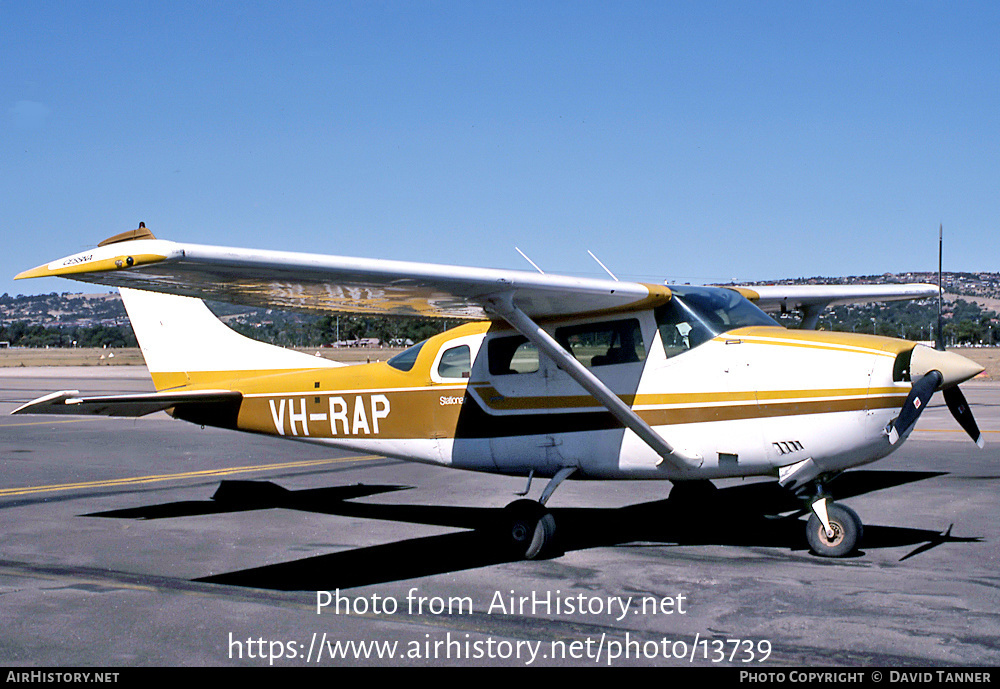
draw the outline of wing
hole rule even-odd
[[[920,299],[936,296],[939,290],[937,286],[926,284],[888,284],[884,285],[779,285],[739,287],[735,288],[764,311],[771,313],[785,313],[791,311],[800,311],[804,314],[802,328],[815,328],[821,310],[832,305]]]
[[[141,225],[139,230],[112,237],[94,249],[65,257],[22,273],[17,278],[62,276],[95,283],[252,305],[315,311],[503,319],[557,362],[625,426],[633,430],[664,459],[683,469],[701,465],[701,458],[671,446],[603,383],[539,326],[533,319],[649,308],[670,301],[671,291],[663,285],[576,278],[515,271],[479,269],[420,263],[203,246],[158,240]],[[159,393],[135,399],[81,399],[66,391],[43,398],[17,410],[68,412],[70,407],[114,410],[102,413],[122,413],[173,404],[173,415],[203,423],[213,423],[217,405],[231,405],[231,399],[167,400]]]
[[[520,271],[494,270],[421,263],[185,244],[156,239],[144,229],[142,234],[111,238],[92,250],[68,256],[19,274],[17,278],[61,276],[86,282],[176,294],[233,303],[296,310],[479,319],[491,317],[486,308],[496,298],[511,298],[520,309],[534,317],[547,317],[642,307],[662,303],[670,299],[670,290],[662,285],[549,275]]]
[[[801,310],[809,306],[819,305],[822,307],[839,304],[877,302],[918,299],[932,297],[938,295],[938,287],[930,284],[891,284],[885,285],[779,285],[741,287],[740,290],[766,312],[776,312],[790,310]]]

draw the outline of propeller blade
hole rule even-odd
[[[944,390],[943,395],[949,409],[952,413],[954,417],[962,427],[980,448],[984,448],[984,442],[977,424],[972,414],[964,395],[957,386],[953,386]]]
[[[895,444],[900,438],[910,431],[936,389],[944,381],[941,373],[937,371],[930,371],[912,386],[911,391],[906,399],[898,417],[889,424],[887,428],[890,443]]]

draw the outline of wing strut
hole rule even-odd
[[[572,378],[578,383],[627,428],[631,430],[663,459],[679,470],[684,471],[696,469],[702,465],[703,460],[700,456],[683,453],[669,444],[598,378],[573,356],[549,334],[513,303],[513,292],[489,298],[487,308],[503,318],[537,347],[542,352],[551,358]]]

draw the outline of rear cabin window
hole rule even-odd
[[[443,378],[469,378],[471,373],[471,351],[469,345],[461,345],[447,350],[442,354],[438,368],[438,374]]]
[[[555,335],[557,341],[585,366],[590,367],[642,362],[647,358],[639,322],[636,318],[623,320],[566,327],[557,329]]]
[[[391,366],[401,371],[408,372],[413,368],[424,342],[422,342],[407,349],[388,360],[387,363]]]
[[[539,356],[536,347],[523,336],[512,336],[492,339],[488,344],[489,371],[493,375],[523,374],[537,372],[539,368]]]

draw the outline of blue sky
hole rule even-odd
[[[530,270],[513,248],[517,245],[547,272],[604,275],[585,252],[590,249],[621,278],[705,282],[821,275],[852,275],[936,269],[938,223],[945,224],[945,270],[1000,270],[1000,4],[992,2],[283,2],[50,2],[9,0],[0,5],[0,223],[7,247],[0,255],[0,293],[93,292],[95,287],[64,280],[12,281],[18,271],[81,250],[143,221],[157,236],[178,241]]]

